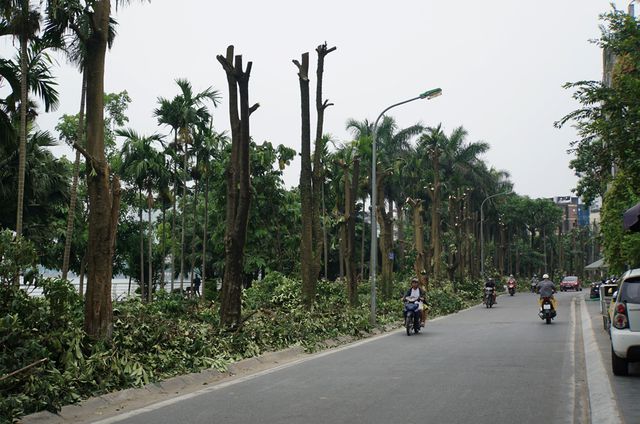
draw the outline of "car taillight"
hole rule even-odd
[[[628,319],[626,310],[626,306],[622,303],[616,303],[614,311],[614,315],[612,324],[615,328],[619,329],[623,329],[628,328]]]

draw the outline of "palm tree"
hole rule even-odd
[[[210,87],[199,93],[194,93],[191,83],[184,79],[177,79],[176,82],[181,92],[171,101],[159,98],[160,106],[154,113],[160,123],[171,126],[174,132],[174,142],[183,144],[184,148],[183,165],[183,198],[181,238],[180,291],[184,289],[184,263],[186,203],[187,194],[188,158],[188,145],[192,143],[194,128],[206,128],[211,118],[205,105],[205,101],[210,101],[214,107],[218,105],[220,98],[219,92]]]
[[[201,269],[200,269],[202,285],[202,293],[204,293],[204,287],[206,283],[207,247],[208,241],[207,237],[208,229],[209,193],[209,184],[211,175],[213,170],[211,166],[212,161],[219,162],[221,159],[221,144],[225,142],[226,136],[224,133],[216,133],[213,129],[212,124],[203,131],[199,131],[196,140],[195,146],[196,162],[199,169],[198,173],[204,180],[204,220],[203,224]],[[196,230],[194,225],[194,231]]]
[[[177,169],[179,158],[178,130],[180,129],[180,117],[179,113],[180,107],[180,99],[177,95],[173,100],[169,100],[162,97],[158,98],[159,107],[155,109],[153,114],[157,118],[158,124],[170,126],[174,136],[174,140],[165,151],[165,155],[169,156],[170,161],[173,165],[173,191],[171,237],[172,244],[171,247],[171,284],[170,289],[173,293],[175,280],[175,262],[176,252],[175,252],[177,204],[177,193],[180,176]]]
[[[84,63],[87,74],[87,90],[86,97],[87,117],[87,133],[86,148],[78,147],[91,168],[87,182],[89,197],[89,237],[87,255],[89,274],[85,308],[84,328],[89,337],[104,340],[111,339],[113,327],[112,322],[111,283],[118,217],[120,206],[120,185],[117,176],[112,179],[105,152],[104,115],[104,81],[106,52],[113,39],[113,21],[111,17],[111,0],[95,0],[91,1],[71,0],[49,0],[47,12],[49,20],[58,23],[59,33],[72,33],[81,25],[88,25],[88,30],[84,45],[86,46]],[[113,0],[116,6],[130,2],[126,0]]]
[[[149,136],[143,136],[131,129],[116,130],[117,135],[126,138],[122,150],[122,177],[132,182],[137,186],[140,198],[139,212],[141,235],[141,250],[140,254],[141,270],[140,286],[142,291],[142,298],[151,301],[152,297],[152,229],[151,212],[153,204],[153,188],[165,169],[163,155],[153,147],[153,141],[162,142],[162,137],[156,134]],[[147,290],[145,293],[143,238],[142,205],[142,192],[145,188],[147,192],[148,230],[148,275]]]
[[[33,8],[29,0],[3,0],[0,4],[0,11],[5,19],[1,29],[0,35],[11,35],[19,40],[20,46],[19,60],[20,64],[20,131],[18,181],[18,191],[16,221],[16,232],[19,237],[22,233],[24,193],[26,154],[28,90],[28,46],[35,38],[40,29],[41,16],[39,11]]]

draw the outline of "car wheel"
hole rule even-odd
[[[621,376],[628,376],[628,361],[624,358],[617,356],[612,347],[611,353],[612,365],[612,370],[614,375]]]

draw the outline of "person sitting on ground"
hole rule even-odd
[[[415,299],[418,306],[417,311],[419,311],[421,322],[423,325],[423,316],[427,315],[423,311],[424,304],[426,297],[425,291],[419,287],[419,279],[415,277],[411,279],[411,285],[405,294],[402,300],[405,302]],[[406,309],[403,314],[406,319]]]

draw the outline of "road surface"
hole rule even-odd
[[[579,316],[582,293],[559,293],[558,316],[550,326],[538,318],[536,295],[525,293],[500,297],[494,308],[475,307],[448,317],[430,322],[421,334],[408,337],[400,331],[311,357],[297,363],[207,388],[200,392],[108,419],[102,422],[150,423],[237,424],[250,422],[269,423],[414,423],[423,422],[492,424],[501,423],[579,423],[589,414],[584,375],[584,354],[581,350],[580,320],[571,316]]]

